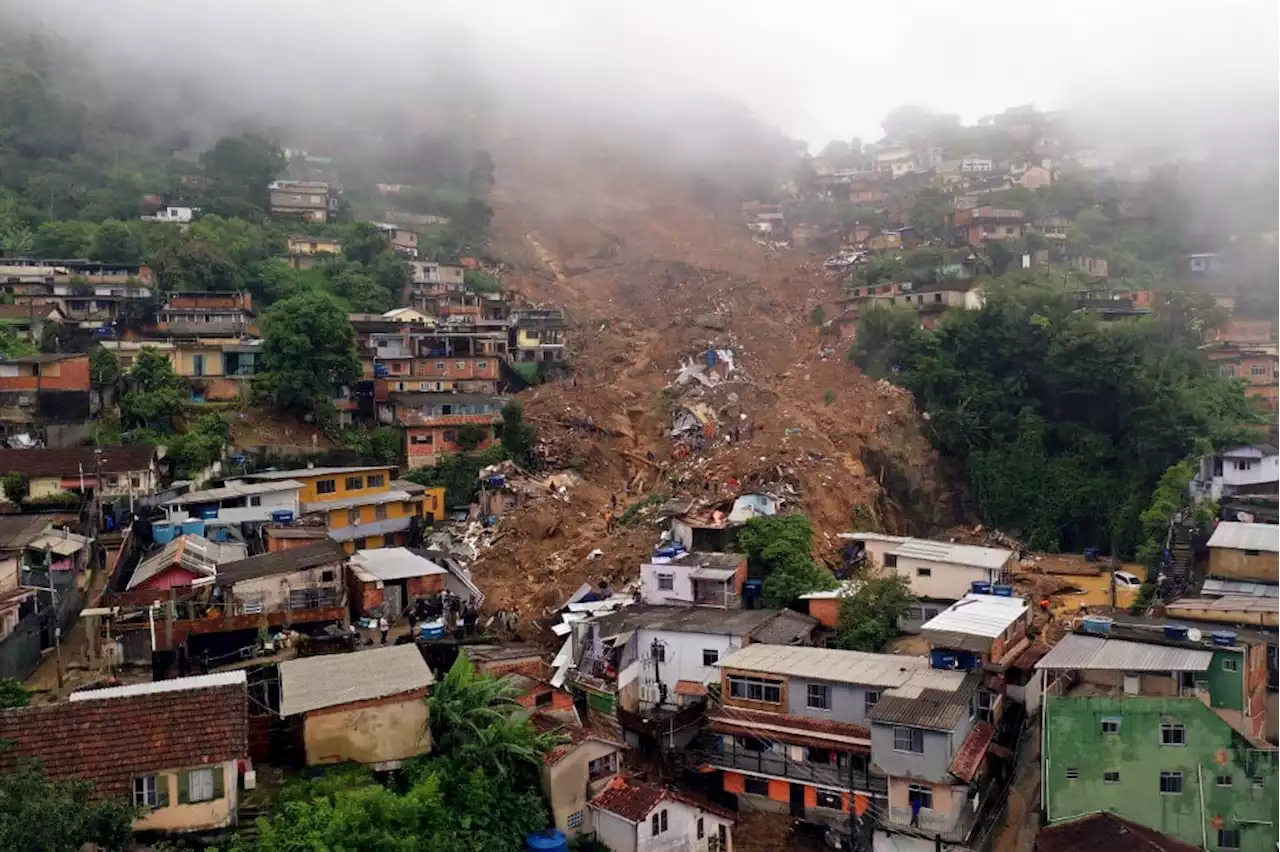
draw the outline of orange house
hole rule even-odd
[[[91,388],[89,358],[88,354],[39,354],[3,360],[0,364],[0,391],[77,391],[88,392]]]

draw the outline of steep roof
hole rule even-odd
[[[191,534],[176,538],[139,562],[127,585],[127,589],[134,589],[153,577],[174,566],[178,566],[197,574],[214,577],[218,565],[245,555],[245,545],[241,543],[217,543],[197,535]]]
[[[40,538],[50,523],[50,516],[42,515],[8,515],[0,517],[0,551],[21,550]]]
[[[280,663],[278,667],[280,678],[280,716],[291,716],[329,707],[392,696],[428,687],[435,681],[416,644],[406,644],[344,654],[299,658]]]
[[[342,545],[329,539],[324,539],[309,545],[256,555],[249,558],[218,565],[216,585],[225,586],[246,580],[281,574],[286,574],[328,564],[340,562],[347,556]]]
[[[210,765],[248,757],[247,687],[244,671],[75,693],[70,701],[0,712],[0,740],[10,741],[13,747],[0,750],[0,772],[12,771],[21,758],[39,758],[49,776],[55,779],[83,778],[94,783],[93,798],[130,798],[133,778],[138,775]]]
[[[94,476],[99,458],[92,447],[48,448],[18,450],[10,449],[0,449],[0,470],[4,473],[18,473],[28,477],[53,476]],[[101,447],[101,473],[125,473],[149,468],[156,454],[155,447],[138,445]]]

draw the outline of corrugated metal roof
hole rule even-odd
[[[1277,602],[1274,597],[1269,598],[1240,595],[1228,595],[1215,598],[1181,598],[1165,606],[1168,614],[1175,617],[1184,612],[1191,613],[1206,613],[1213,612],[1222,613],[1241,612],[1274,614],[1277,610]]]
[[[227,484],[222,487],[191,492],[163,503],[163,505],[176,505],[203,502],[216,502],[221,500],[262,494],[301,489],[302,483],[292,480],[286,480],[257,483],[237,482]]]
[[[190,534],[176,538],[139,562],[126,588],[131,590],[172,566],[179,566],[194,573],[210,576],[216,575],[216,568],[219,564],[246,559],[246,545],[241,542],[220,543],[211,541],[201,536]]]
[[[306,513],[325,511],[369,505],[376,505],[394,502],[404,502],[412,499],[412,495],[405,491],[395,490],[390,490],[363,495],[359,495],[327,501],[316,501],[303,504],[302,511]]]
[[[700,567],[692,569],[688,572],[688,576],[692,579],[714,580],[723,581],[734,577],[738,571],[734,568],[721,568]]]
[[[1001,549],[932,541],[923,539],[910,539],[891,552],[896,556],[938,562],[991,569],[1002,568],[1013,556],[1012,551]]]
[[[969,714],[970,701],[981,684],[981,674],[929,669],[922,669],[913,673],[906,683],[887,690],[865,717],[868,722],[880,724],[892,724],[946,731],[953,730],[960,720]]]
[[[1208,547],[1242,550],[1252,550],[1272,552],[1280,552],[1280,527],[1268,524],[1246,523],[1223,521],[1218,526],[1208,542]]]
[[[799,600],[817,600],[836,599],[853,595],[862,584],[857,581],[844,581],[837,589],[822,591],[808,593],[800,596]]]
[[[403,547],[360,550],[351,557],[350,565],[357,575],[362,572],[374,578],[385,582],[416,577],[449,573],[447,569]]]
[[[1025,614],[1028,608],[1027,600],[1021,598],[976,594],[971,593],[922,625],[921,631],[956,633],[995,639]]]
[[[403,531],[409,528],[412,519],[409,515],[398,518],[390,518],[382,521],[366,522],[350,526],[333,528],[328,531],[328,537],[335,541],[341,542],[352,541],[356,539]]]
[[[848,683],[891,688],[906,683],[913,673],[930,668],[928,658],[886,654],[876,654],[817,647],[783,646],[758,643],[741,648],[718,662],[721,667],[797,677],[839,683]]]
[[[1203,584],[1201,594],[1208,596],[1218,596],[1267,598],[1274,599],[1280,596],[1280,587],[1273,583],[1265,583],[1208,578]],[[1275,608],[1275,601],[1271,600],[1271,607]]]
[[[406,644],[344,654],[325,655],[289,660],[279,664],[281,716],[290,716],[318,709],[395,695],[427,687],[434,683],[431,672],[416,645]]]
[[[296,477],[305,478],[316,476],[351,474],[367,471],[390,470],[394,469],[394,465],[375,465],[371,466],[321,467],[271,471],[267,471],[245,474],[243,478],[257,480],[284,480]]]
[[[877,541],[893,543],[904,543],[911,540],[910,537],[895,536],[871,532],[854,532],[850,533],[840,533],[838,537],[843,540],[852,541]]]
[[[1149,671],[1207,671],[1212,659],[1212,652],[1205,650],[1166,646],[1126,640],[1076,634],[1069,634],[1061,639],[1036,665],[1036,669],[1077,670],[1101,670],[1134,672]]]
[[[231,671],[186,677],[182,677],[159,681],[98,689],[88,689],[72,693],[67,699],[72,702],[119,698],[142,695],[173,692],[243,684],[247,682],[246,672],[242,670]]]

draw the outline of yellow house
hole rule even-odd
[[[341,543],[349,554],[358,550],[409,545],[414,523],[423,524],[442,516],[444,508],[444,488],[427,489],[393,478],[394,465],[316,468],[249,474],[245,479],[256,481],[291,479],[303,483],[299,496],[303,516],[324,517],[330,538]]]
[[[341,255],[343,245],[340,240],[326,237],[315,237],[307,235],[291,235],[287,241],[288,246],[287,255],[291,266],[300,269],[311,268],[321,255]]]

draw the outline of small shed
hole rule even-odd
[[[368,765],[380,771],[397,768],[406,759],[431,751],[428,708],[425,700],[435,679],[415,644],[405,644],[349,653],[301,658],[280,663],[280,716],[295,722],[308,767],[350,761]]]

